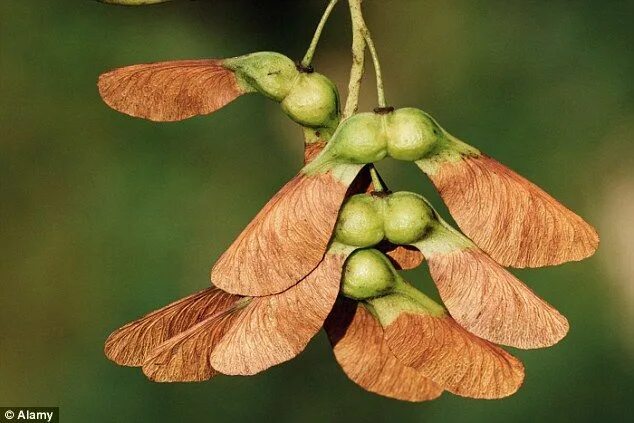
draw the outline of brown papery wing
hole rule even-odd
[[[148,354],[143,364],[143,371],[149,379],[158,382],[194,382],[207,380],[219,373],[212,367],[209,361],[210,354],[233,324],[239,315],[239,308],[234,307],[221,313],[211,316],[185,331],[161,344]]]
[[[431,400],[441,395],[443,389],[419,372],[402,364],[394,355],[385,343],[383,329],[380,324],[365,307],[351,300],[340,297],[325,324],[325,328],[333,348],[336,359],[347,376],[354,382],[365,390],[387,397],[405,401],[417,402]]]
[[[198,115],[209,114],[224,106],[246,92],[239,85],[233,72],[223,67],[220,60],[205,59],[201,60],[184,60],[135,65],[116,69],[101,75],[98,81],[99,92],[105,103],[117,111],[136,117],[157,121],[178,121]]]
[[[385,328],[385,339],[391,350],[402,363],[419,371],[448,391],[461,396],[476,398],[501,398],[512,394],[518,390],[524,379],[524,368],[520,361],[502,349],[465,331],[447,315],[437,317],[430,315],[403,312]]]
[[[569,327],[566,318],[550,305],[535,294],[531,289],[477,248],[467,248],[441,253],[425,253],[431,274],[439,290],[442,300],[454,319],[463,327],[478,336],[495,343],[526,349],[548,347],[558,342],[567,334]]]
[[[255,296],[271,295],[288,289],[309,274],[320,262],[324,256],[335,225],[339,210],[348,190],[361,166],[358,166],[354,175],[343,180],[328,172],[308,175],[301,172],[284,186],[263,208],[249,224],[216,263],[211,272],[211,279],[215,285],[228,292],[242,295]]]
[[[497,161],[484,155],[476,155],[442,163],[436,171],[428,173],[454,218],[464,233],[496,261],[505,266],[520,267],[536,267],[560,264],[565,262],[581,260],[593,254],[598,246],[599,238],[594,228],[541,189]]]
[[[225,374],[236,375],[252,375],[293,358],[303,351],[307,344],[321,328],[335,302],[339,290],[342,268],[348,254],[336,253],[328,253],[318,267],[303,280],[289,289],[279,294],[254,298],[248,306],[242,310],[231,328],[212,352],[210,362],[212,367]]]
[[[105,344],[105,353],[108,358],[118,364],[128,366],[141,366],[146,358],[149,352],[165,341],[190,328],[208,317],[231,307],[238,301],[240,297],[228,294],[216,288],[212,287],[182,299],[166,306],[122,327],[111,334]]]

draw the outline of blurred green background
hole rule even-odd
[[[396,106],[419,106],[432,114],[448,129],[533,180],[598,227],[603,242],[598,253],[588,261],[516,273],[571,320],[571,332],[565,340],[549,350],[515,351],[528,368],[525,385],[514,397],[498,401],[476,401],[445,394],[436,402],[417,404],[402,403],[368,394],[348,381],[335,362],[322,332],[297,359],[252,378],[222,377],[200,384],[153,384],[140,371],[114,366],[102,353],[103,341],[113,329],[151,310],[207,286],[209,267],[266,201],[302,166],[301,133],[273,102],[251,95],[212,115],[172,124],[155,124],[118,114],[101,103],[95,83],[99,73],[119,66],[167,59],[233,56],[259,50],[277,50],[297,59],[302,56],[326,1],[186,1],[136,8],[108,6],[87,0],[43,1],[0,1],[0,405],[61,406],[62,422],[280,421],[569,422],[633,421],[634,363],[634,73],[634,1],[568,1],[366,0],[366,15],[383,62],[388,100]],[[332,17],[315,60],[316,69],[334,78],[345,96],[350,42],[347,11],[342,3]],[[423,192],[448,217],[430,183],[410,164],[385,161],[379,167],[391,188]],[[362,110],[374,107],[373,74],[368,72],[362,99]],[[424,268],[407,276],[436,297]]]

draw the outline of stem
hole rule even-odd
[[[365,54],[366,42],[362,32],[363,24],[363,20],[361,8],[361,4],[362,0],[349,0],[349,7],[351,16],[352,28],[352,63],[348,87],[348,95],[342,116],[343,121],[357,112],[359,99],[360,87],[364,72]]]
[[[304,57],[301,62],[301,65],[306,68],[310,66],[318,43],[322,33],[324,27],[331,13],[335,6],[338,2],[338,0],[330,0],[330,1],[324,12],[324,13],[317,27],[308,49]]]
[[[363,0],[349,0],[352,24],[353,38],[353,62],[350,79],[349,88],[349,93],[344,112],[344,119],[355,113],[358,106],[358,102],[360,85],[364,70],[363,67],[364,63],[365,47],[367,46],[371,55],[375,72],[378,104],[381,109],[387,106],[385,94],[381,66],[372,36],[363,16],[361,4]]]
[[[379,107],[384,108],[387,106],[385,97],[382,74],[381,67],[376,49],[369,30],[364,21],[363,23],[363,32],[364,38],[370,52],[373,62],[375,73],[376,79],[377,91],[378,103]]]
[[[374,191],[377,192],[381,192],[385,191],[385,187],[383,182],[375,166],[373,164],[370,168],[370,174]]]

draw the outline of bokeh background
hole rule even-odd
[[[223,57],[270,49],[301,58],[326,1],[317,0],[273,1],[181,1],[143,8],[114,7],[87,0],[41,1],[0,1],[0,405],[61,406],[62,422],[281,421],[568,422],[633,421],[634,369],[634,60],[633,1],[569,1],[366,0],[366,13],[383,63],[388,100],[396,106],[419,106],[432,114],[448,129],[533,180],[598,227],[603,242],[598,253],[588,261],[515,273],[568,316],[572,328],[567,338],[554,348],[537,351],[512,351],[526,362],[527,382],[515,396],[501,401],[474,401],[446,394],[434,403],[404,404],[367,393],[348,381],[335,363],[325,334],[319,334],[299,358],[254,377],[222,377],[200,384],[153,384],[137,370],[118,367],[102,356],[103,341],[111,331],[138,316],[208,285],[208,269],[257,211],[301,167],[301,132],[271,101],[255,96],[244,97],[214,115],[171,124],[155,124],[118,114],[101,103],[95,84],[98,73],[123,65],[180,58]],[[348,14],[342,3],[328,25],[314,65],[345,89],[350,60]],[[440,199],[414,166],[385,160],[379,167],[392,189],[408,189],[424,193],[448,217]],[[365,80],[361,109],[373,108],[375,96],[371,70]],[[437,295],[423,267],[407,276],[433,296]]]

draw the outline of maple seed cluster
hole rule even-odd
[[[304,167],[269,200],[216,262],[211,271],[212,286],[137,319],[112,333],[105,344],[106,357],[121,365],[140,367],[153,382],[202,381],[218,375],[253,375],[298,356],[322,328],[327,332],[337,361],[350,380],[370,392],[405,401],[430,401],[446,391],[470,398],[500,398],[516,393],[524,379],[524,365],[499,345],[525,349],[542,348],[557,344],[569,330],[568,320],[504,267],[540,267],[584,259],[594,253],[600,240],[593,227],[534,184],[443,129],[430,115],[416,108],[386,107],[376,49],[361,13],[361,0],[349,0],[353,30],[353,61],[348,98],[342,115],[336,86],[326,77],[313,71],[311,59],[322,28],[337,0],[331,0],[305,58],[297,64],[280,53],[262,52],[226,59],[183,60],[129,66],[101,74],[98,85],[102,98],[112,108],[129,115],[157,121],[174,121],[214,112],[244,94],[259,93],[279,103],[283,112],[304,129]],[[412,192],[390,192],[373,164],[387,157],[415,164],[434,184],[460,229],[450,226],[423,196]],[[355,113],[366,48],[374,57],[379,107],[372,112]],[[425,260],[443,304],[437,303],[408,282],[397,271],[416,268]],[[142,4],[128,0],[108,0],[116,3]]]

